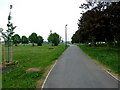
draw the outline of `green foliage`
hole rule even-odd
[[[72,42],[73,42],[77,41],[76,42],[80,41],[82,43],[87,43],[91,42],[89,43],[101,42],[105,42],[109,45],[113,42],[117,42],[117,45],[120,41],[119,37],[120,35],[120,29],[119,31],[120,25],[120,11],[119,13],[120,9],[120,1],[118,2],[111,2],[113,3],[107,2],[99,2],[93,3],[95,2],[88,2],[87,4],[83,4],[79,7],[82,9],[86,10],[86,12],[83,12],[78,24],[78,32],[77,30],[75,34],[74,34],[72,38]]]
[[[2,34],[2,38],[4,39],[5,44],[8,48],[7,49],[7,57],[6,62],[8,62],[9,64],[10,58],[10,54],[11,56],[10,52],[10,48],[8,47],[10,47],[12,43],[11,39],[12,41],[12,37],[14,33],[14,29],[17,27],[12,24],[14,23],[11,23],[11,19],[12,19],[11,15],[11,11],[10,10],[8,17],[8,25],[7,23],[8,30],[7,28],[6,32],[3,32],[3,29],[0,29],[0,33]],[[10,9],[12,9],[12,5],[10,5]]]
[[[60,42],[60,36],[56,33],[51,33],[48,38],[48,42],[51,42],[53,44],[51,45],[57,46]]]
[[[33,47],[35,42],[36,44],[38,40],[37,34],[36,33],[32,33],[29,37],[30,42],[33,43]]]
[[[81,49],[92,58],[99,61],[100,63],[110,68],[111,70],[112,68],[112,71],[120,75],[120,69],[117,67],[120,67],[120,59],[118,58],[120,58],[119,54],[120,54],[119,50],[120,52],[120,47],[115,47],[107,48],[105,45],[101,46],[94,47],[90,47],[87,45],[77,45],[80,46]]]
[[[66,49],[64,45],[60,45],[56,47],[57,46],[53,46],[54,49],[49,49],[49,45],[47,44],[45,44],[41,47],[34,47],[28,44],[29,45],[23,46],[25,45],[19,45],[19,47],[12,47],[14,48],[13,51],[13,62],[16,62],[15,65],[11,66],[9,66],[9,68],[13,68],[2,72],[2,84],[3,88],[36,88],[36,82],[43,77],[44,72],[45,72],[48,67],[49,66],[60,56],[65,49]],[[40,68],[40,71],[36,72],[27,72],[25,71],[29,68],[33,68],[31,67],[36,67]]]
[[[6,44],[8,44],[8,47],[10,43],[13,35],[14,33],[14,29],[17,27],[12,25],[14,24],[12,22],[11,24],[11,19],[12,19],[11,15],[11,11],[8,16],[8,25],[7,23],[8,30],[7,28],[6,32],[3,32],[3,29],[0,30],[1,35],[2,33],[2,38],[3,38]],[[13,6],[11,5],[10,4],[10,9],[13,9],[11,7]]]
[[[13,44],[15,44],[16,47],[18,43],[19,44],[21,41],[20,36],[18,34],[14,34],[16,35],[12,36]]]
[[[21,41],[22,44],[28,44],[29,42],[28,38],[26,36],[22,36]]]
[[[42,46],[42,45],[44,38],[43,40],[42,36],[38,36],[38,38],[37,42],[38,46]]]
[[[74,33],[72,37],[71,40],[72,38],[72,43],[79,43],[80,42],[79,37],[79,30],[75,32],[75,35]]]

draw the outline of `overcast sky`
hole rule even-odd
[[[12,20],[13,24],[17,26],[17,27],[15,30],[15,34],[19,34],[20,36],[25,35],[28,37],[30,34],[34,32],[43,37],[46,42],[47,40],[47,38],[50,32],[51,29],[53,33],[54,32],[55,32],[59,34],[64,40],[65,34],[65,25],[68,24],[67,31],[68,29],[68,40],[71,41],[71,38],[72,36],[78,28],[77,24],[80,17],[81,9],[78,7],[84,2],[86,2],[86,0],[0,0],[0,28],[3,28],[5,31],[7,28],[6,23],[7,25],[7,21],[8,23],[7,19],[9,12],[9,5],[11,4],[13,5],[12,14]]]

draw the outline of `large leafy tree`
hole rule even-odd
[[[80,38],[78,40],[76,39],[77,41],[80,40],[80,42],[90,42],[92,43],[92,47],[95,43],[96,42],[102,42],[104,41],[111,45],[110,43],[113,42],[117,41],[118,44],[120,40],[119,41],[120,32],[119,27],[120,29],[120,2],[111,2],[113,3],[107,2],[99,2],[95,3],[89,2],[86,4],[82,4],[80,8],[86,10],[86,12],[81,13],[82,15],[80,19],[79,18],[78,29],[79,33],[77,35],[76,32],[73,36],[74,38],[76,37]]]
[[[109,22],[107,18],[105,18],[103,19],[104,12],[103,12],[105,8],[106,5],[106,7],[109,6],[109,3],[104,2],[100,2],[96,3],[88,2],[90,3],[81,5],[81,7],[79,8],[86,9],[90,9],[88,8],[92,7],[92,9],[87,11],[86,12],[82,14],[81,20],[79,20],[79,24],[78,24],[80,32],[81,35],[79,36],[83,36],[80,38],[84,38],[83,37],[87,39],[84,41],[89,42],[91,42],[91,45],[94,46],[96,41],[104,41],[105,38],[102,37],[105,36],[106,31],[105,29],[109,30],[109,26],[108,28],[109,23],[107,22]],[[105,23],[104,26],[101,26],[99,22],[100,22],[100,19],[105,20],[101,22]],[[105,27],[105,28],[102,27],[106,26]]]
[[[56,33],[51,33],[48,38],[48,42],[53,44],[51,45],[54,46],[52,45],[57,46],[60,42],[60,36]]]
[[[36,33],[32,33],[29,37],[29,39],[33,46],[34,46],[35,42],[36,44],[38,40],[37,34]]]
[[[79,43],[80,41],[79,34],[79,30],[78,30],[74,33],[76,34],[73,34],[72,38],[70,39],[72,39],[72,43]]]
[[[118,42],[116,43],[120,45],[120,1],[118,2],[112,2],[110,6],[108,7],[107,8],[104,12],[105,12],[105,16],[109,18],[110,28],[110,32],[113,33],[108,36],[113,37],[113,39],[111,39],[115,42],[116,41]]]
[[[21,41],[22,44],[28,44],[29,42],[28,38],[26,36],[22,36]]]
[[[38,46],[42,46],[43,40],[45,40],[41,37],[43,36],[38,36],[37,39],[38,37],[37,44]]]
[[[18,34],[14,34],[16,35],[12,36],[13,44],[15,44],[16,47],[21,41],[21,39],[19,35]]]

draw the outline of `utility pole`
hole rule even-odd
[[[65,42],[67,48],[67,23],[65,26]]]
[[[52,34],[52,30],[50,30],[50,36]],[[50,44],[51,47],[52,45],[52,41],[50,41],[51,46]]]

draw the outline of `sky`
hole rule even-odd
[[[79,17],[80,19],[81,14],[80,14],[82,10],[78,7],[83,3],[87,1],[85,0],[0,0],[0,28],[3,28],[4,30],[4,32],[7,28],[6,23],[7,25],[8,20],[7,19],[9,12],[10,8],[10,4],[14,5],[11,11],[12,20],[11,21],[13,24],[14,25],[18,27],[14,30],[15,32],[15,34],[20,34],[18,35],[23,36],[24,35],[28,37],[31,33],[35,32],[36,33],[44,38],[44,41],[47,41],[48,35],[50,34],[50,30],[52,30],[52,33],[56,32],[57,33],[61,36],[64,41],[65,39],[65,27],[66,23],[68,25],[67,28],[68,36],[67,34],[68,41],[71,41],[71,38],[74,33],[78,30],[78,25],[77,25]]]

